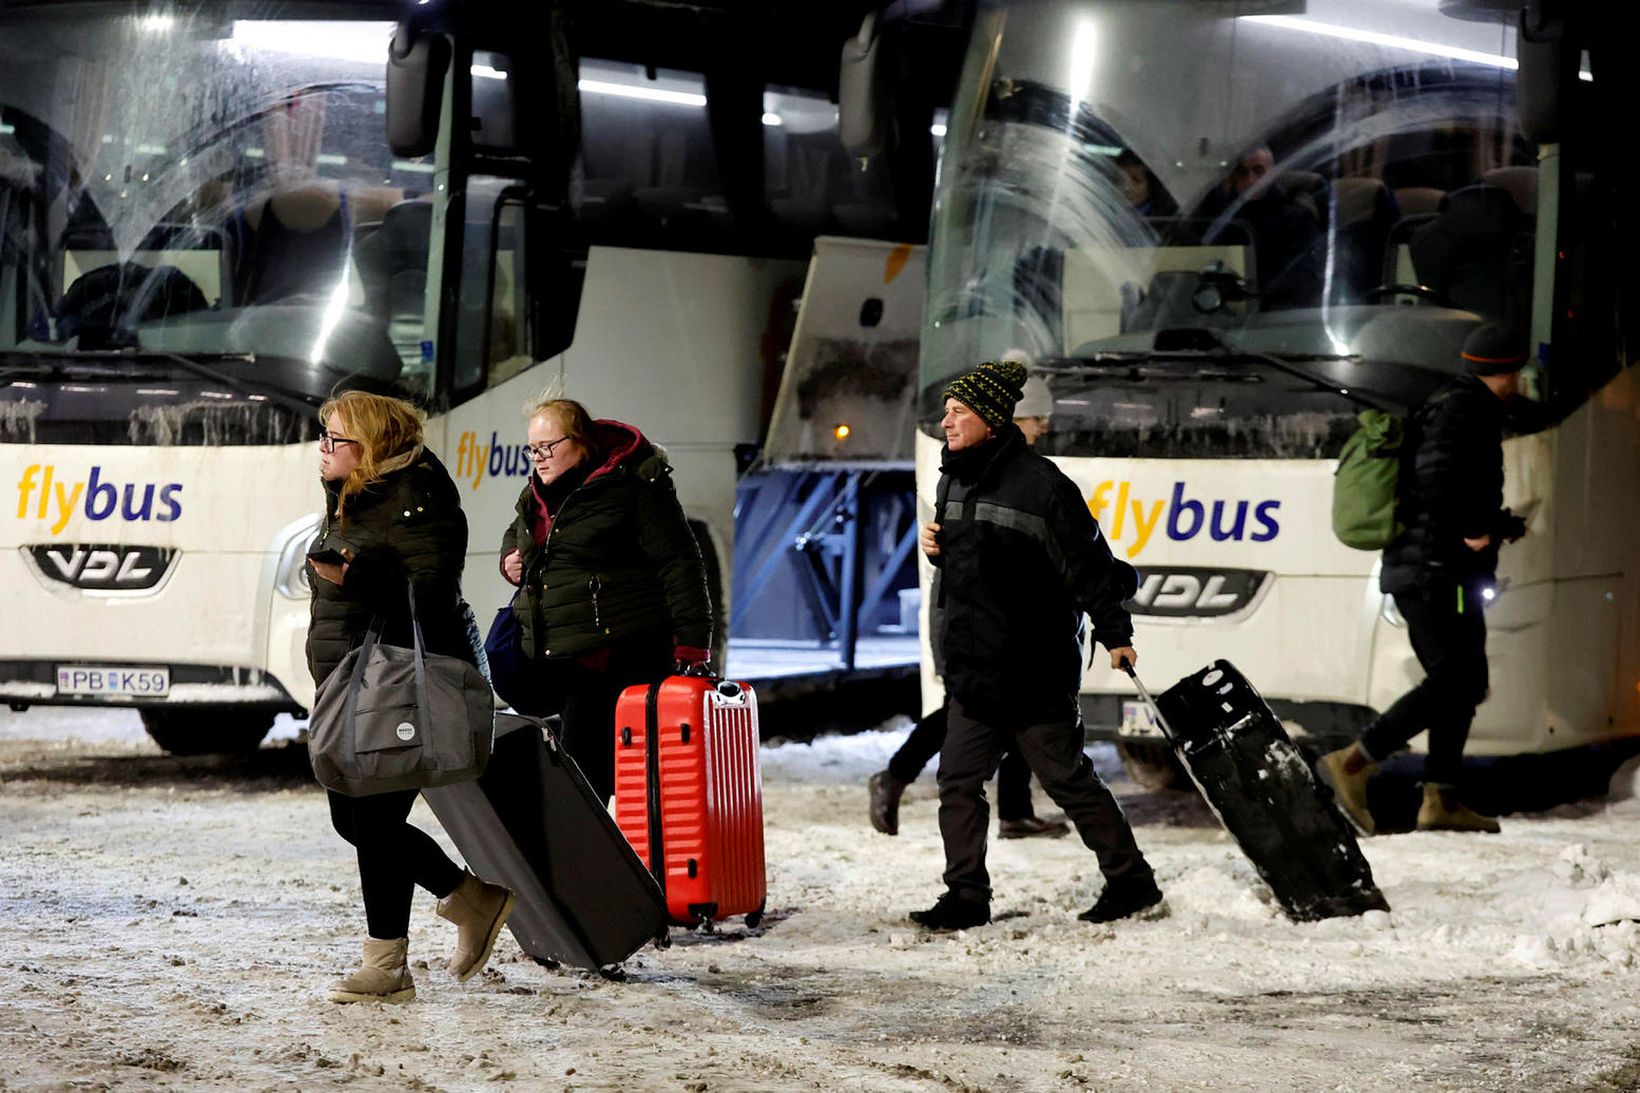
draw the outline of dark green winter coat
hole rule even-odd
[[[560,501],[548,520],[542,490],[533,472],[517,500],[516,519],[503,536],[499,558],[519,550],[523,578],[514,604],[527,657],[560,658],[590,653],[631,635],[658,632],[670,634],[678,646],[709,650],[712,632],[712,610],[699,548],[678,500],[667,461],[635,428],[615,421],[597,421],[595,443],[601,457],[585,479]]]
[[[353,555],[341,586],[320,577],[308,565],[312,612],[306,647],[310,671],[319,686],[350,650],[361,644],[373,616],[384,617],[383,642],[410,646],[408,591],[413,581],[416,606],[427,651],[474,660],[461,603],[460,585],[469,534],[456,487],[438,459],[423,449],[401,470],[394,471],[347,501],[343,520],[336,517],[341,482],[326,482],[326,518],[309,551],[345,550]]]

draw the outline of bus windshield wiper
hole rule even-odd
[[[1229,366],[1257,365],[1271,368],[1301,381],[1320,391],[1335,395],[1365,409],[1382,409],[1376,402],[1355,393],[1350,389],[1307,370],[1299,365],[1342,362],[1361,363],[1362,356],[1348,353],[1284,355],[1228,346],[1211,331],[1191,327],[1186,330],[1158,332],[1152,349],[1096,351],[1062,361],[1041,361],[1038,366],[1045,371],[1075,374],[1111,368],[1132,368],[1137,365],[1166,362]]]
[[[140,357],[154,357],[166,360],[197,375],[225,385],[244,395],[266,398],[301,416],[313,413],[323,404],[323,399],[264,382],[239,377],[206,364],[169,351],[153,349],[138,349],[129,355]],[[257,361],[256,354],[237,354],[228,359],[253,364]]]

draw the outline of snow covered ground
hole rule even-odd
[[[1093,749],[1157,867],[1172,913],[1161,919],[1096,929],[1073,919],[1099,891],[1092,855],[1073,840],[994,843],[991,860],[999,922],[957,935],[929,936],[903,918],[938,895],[941,863],[931,774],[908,794],[899,838],[880,837],[865,824],[863,783],[903,738],[904,727],[764,749],[771,911],[765,924],[640,953],[623,983],[536,967],[504,936],[491,971],[463,986],[418,965],[418,1001],[409,1007],[331,1006],[321,988],[354,960],[362,923],[351,851],[334,834],[288,723],[253,761],[166,758],[145,740],[133,714],[41,710],[0,716],[0,1089],[276,1087],[734,1089],[1632,1089],[1639,1086],[1640,816],[1632,766],[1620,778],[1629,796],[1507,818],[1501,837],[1401,834],[1363,843],[1392,912],[1300,926],[1289,922],[1202,805],[1187,794],[1145,794],[1123,779],[1109,749]],[[412,958],[440,967],[451,935],[422,894],[412,922]]]

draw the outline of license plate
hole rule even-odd
[[[57,670],[57,694],[62,695],[78,695],[129,698],[150,697],[164,697],[169,693],[170,677],[169,668],[106,666],[59,666]]]
[[[1118,736],[1162,739],[1164,738],[1156,719],[1155,713],[1147,703],[1137,699],[1123,699],[1121,709],[1121,719],[1118,729]]]

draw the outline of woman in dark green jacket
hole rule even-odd
[[[440,462],[422,444],[422,413],[406,402],[355,391],[340,395],[321,408],[320,469],[327,504],[324,523],[308,554],[313,603],[306,650],[315,683],[322,687],[349,651],[361,645],[373,619],[382,619],[382,641],[405,647],[412,643],[409,596],[412,589],[427,651],[471,660],[474,656],[460,602],[460,583],[467,543],[467,528],[456,487]],[[414,887],[419,884],[440,899],[436,913],[458,925],[457,945],[446,969],[461,981],[481,970],[513,905],[512,893],[459,868],[426,833],[406,822],[418,792],[413,789],[359,797],[328,791],[335,830],[356,847],[368,931],[361,968],[329,987],[332,1002],[410,1001],[416,992],[406,961],[408,924]]]
[[[609,420],[592,420],[583,405],[571,400],[546,398],[531,406],[528,453],[534,469],[518,501],[516,519],[503,536],[500,554],[502,574],[519,589],[514,605],[525,655],[540,666],[544,692],[562,715],[564,744],[599,795],[607,801],[613,790],[613,728],[615,703],[624,687],[663,679],[677,662],[704,664],[710,657],[712,610],[699,548],[676,496],[666,459],[632,426]]]

